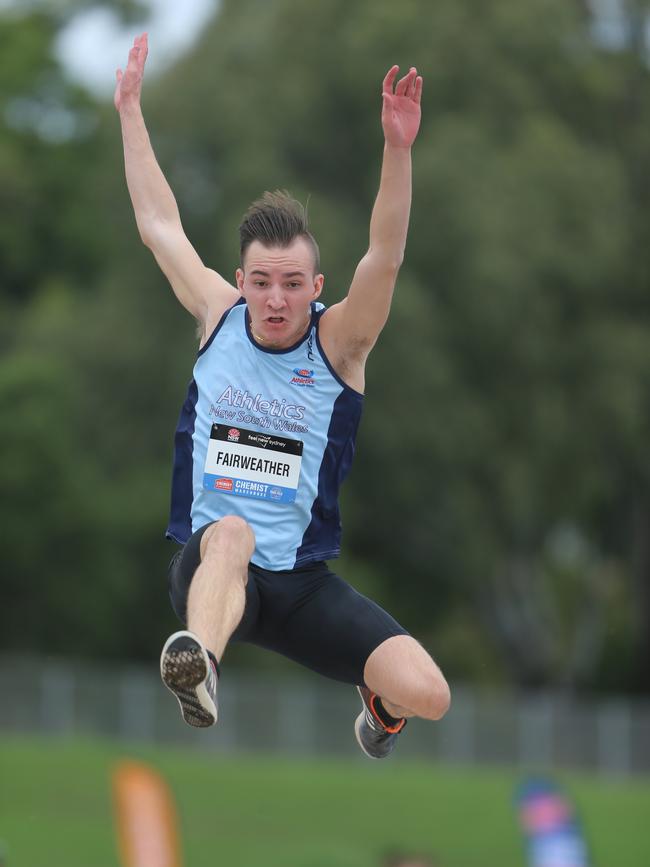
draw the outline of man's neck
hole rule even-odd
[[[250,331],[254,341],[264,347],[275,349],[286,349],[299,342],[301,338],[305,336],[309,328],[311,321],[311,309],[310,309],[303,327],[296,332],[291,338],[286,341],[286,346],[284,343],[276,342],[260,335],[254,330],[250,314],[248,318]]]

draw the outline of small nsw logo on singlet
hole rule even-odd
[[[313,375],[315,371],[305,368],[293,368],[293,375],[290,381],[290,384],[306,387],[315,387],[315,381]]]
[[[228,434],[227,439],[230,441],[238,442],[240,437],[240,432],[237,428],[232,428],[228,430]]]

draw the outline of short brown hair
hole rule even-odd
[[[318,273],[320,269],[320,254],[318,245],[308,227],[307,210],[285,190],[277,190],[273,192],[265,192],[263,196],[251,204],[245,214],[239,227],[240,239],[240,253],[242,268],[246,249],[256,240],[266,247],[276,246],[286,247],[299,238],[304,238],[312,248],[314,256],[314,272]]]

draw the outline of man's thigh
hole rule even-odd
[[[181,622],[186,626],[188,592],[194,575],[201,562],[201,552],[200,548],[202,536],[212,524],[207,524],[192,534],[185,546],[174,554],[168,568],[168,584],[169,594],[173,610]],[[245,640],[253,634],[258,620],[259,610],[259,596],[254,575],[249,568],[249,579],[246,586],[246,597],[244,615],[232,637],[233,640]]]
[[[401,625],[377,604],[361,594],[328,568],[327,563],[319,563],[302,570],[294,570],[289,581],[279,581],[276,574],[255,569],[265,615],[255,642],[275,651],[331,679],[357,685],[364,685],[364,665],[372,652],[389,637],[409,634]]]

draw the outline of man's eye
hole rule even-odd
[[[298,288],[301,284],[298,282],[291,282],[288,284],[289,288]]]

